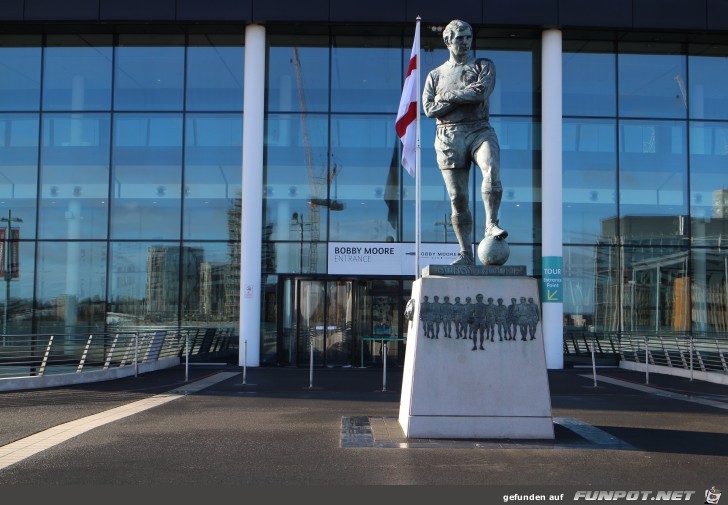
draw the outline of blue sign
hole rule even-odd
[[[562,303],[563,299],[562,294],[563,275],[562,272],[562,256],[544,256],[542,259],[542,303],[550,302],[551,303]]]

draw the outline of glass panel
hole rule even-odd
[[[114,119],[113,172],[111,223],[112,238],[137,239],[179,239],[181,211],[182,139],[182,117],[175,114],[117,114]]]
[[[262,289],[261,344],[260,357],[261,363],[273,365],[282,364],[292,364],[286,358],[289,347],[284,347],[285,336],[289,338],[290,332],[279,332],[280,327],[282,331],[283,326],[278,324],[279,316],[290,320],[290,312],[284,314],[279,305],[278,277],[273,275],[269,276],[263,276]],[[239,294],[234,307],[238,310],[239,302]],[[244,339],[240,343],[240,349],[244,347]]]
[[[182,284],[182,316],[183,324],[195,325],[201,323],[209,324],[214,323],[232,323],[239,320],[239,266],[240,252],[239,248],[230,243],[188,243],[183,247]]]
[[[533,55],[531,51],[509,51],[489,49],[479,49],[476,53],[476,57],[492,59],[496,67],[496,85],[490,98],[490,114],[497,114],[534,115],[533,76]]]
[[[144,36],[120,36],[120,46],[116,48],[114,106],[118,110],[172,110],[177,111],[183,109],[184,67],[184,47],[177,47],[172,44],[184,45],[184,41],[182,37]]]
[[[603,220],[617,215],[616,199],[616,176],[617,166],[616,143],[616,124],[614,120],[565,119],[563,126],[563,242],[589,244],[594,243],[603,235],[602,224]]]
[[[602,49],[614,51],[611,43],[594,43],[580,41],[571,43],[565,42],[565,51],[563,55],[563,114],[567,116],[573,115],[582,116],[616,116],[616,58],[615,54],[592,52]]]
[[[11,236],[19,233],[20,241],[14,240],[7,244],[11,256],[8,263],[15,264],[15,268],[11,268],[9,277],[4,276],[3,289],[0,290],[0,295],[2,315],[2,332],[3,336],[1,341],[3,346],[12,344],[5,336],[32,333],[33,295],[33,290],[35,267],[35,242],[22,240],[24,236],[24,227],[22,223],[12,222]],[[8,223],[2,223],[5,235],[8,236]]]
[[[688,250],[673,248],[656,248],[644,247],[634,248],[624,247],[625,282],[622,286],[625,331],[681,331],[685,329],[685,322],[689,315],[688,299],[685,295],[686,281],[688,274]]]
[[[336,281],[327,283],[327,296],[326,349],[325,357],[327,365],[346,365],[351,364],[352,352],[353,293],[351,281]]]
[[[294,279],[286,278],[278,282],[278,305],[276,309],[276,319],[266,317],[264,321],[265,333],[269,336],[272,326],[276,328],[276,347],[277,355],[274,359],[271,355],[271,361],[280,365],[295,365],[297,361],[297,354],[296,336],[297,328],[297,311],[295,307],[295,298]],[[265,291],[269,292],[272,288],[271,283],[278,276],[267,276]]]
[[[180,245],[171,244],[139,243],[111,243],[109,303],[110,309],[107,315],[109,325],[120,324],[141,325],[151,323],[159,323],[176,324],[179,305],[179,297]]]
[[[594,303],[595,289],[595,255],[596,247],[582,247],[572,246],[563,248],[563,298],[564,326],[566,331],[595,331],[595,307]]]
[[[309,364],[312,346],[313,350],[314,365],[324,365],[325,305],[326,291],[324,282],[318,281],[299,281],[298,316],[299,323],[298,330],[298,348],[299,366],[305,366]]]
[[[728,119],[728,91],[725,85],[728,80],[728,46],[714,46],[691,46],[691,53],[699,53],[688,57],[690,94],[690,117],[698,119]]]
[[[242,37],[236,36],[204,35],[191,35],[190,40],[190,45],[187,50],[187,91],[186,104],[187,110],[222,111],[243,111],[244,52],[243,41]]]
[[[618,58],[619,92],[619,116],[628,117],[681,118],[686,117],[687,102],[686,65],[686,57],[672,54],[620,54]],[[634,51],[654,52],[656,48],[649,45],[620,45],[620,51]],[[664,48],[668,51],[672,46]]]
[[[106,288],[106,264],[107,248],[105,242],[38,242],[38,261],[37,312],[39,333],[64,333],[104,331],[105,327],[104,323]]]
[[[621,264],[620,248],[601,244],[592,249],[594,256],[594,304],[593,323],[595,331],[620,331],[625,328],[622,324],[623,316],[622,293],[626,293],[628,301],[630,289],[623,276]],[[578,261],[574,266],[570,267],[572,282],[580,282],[581,274],[584,271],[584,277],[588,275],[588,265],[582,261]],[[567,248],[576,251],[578,260],[582,259],[581,248]],[[588,285],[585,278],[582,285],[582,295],[584,286]],[[587,331],[589,328],[587,318]],[[566,284],[566,275],[564,280]]]
[[[294,212],[303,223],[304,240],[326,240],[328,215],[327,211],[328,147],[328,122],[326,115],[276,115],[268,116],[266,132],[266,154],[264,208],[264,226],[271,228],[271,240],[299,240],[299,225],[292,225]]]
[[[39,237],[44,238],[83,239],[107,237],[109,172],[110,128],[110,118],[108,114],[45,114],[43,121],[43,143],[41,157],[41,194],[39,228]]]
[[[111,110],[111,88],[113,52],[111,47],[112,41],[110,36],[49,36],[44,56],[43,95],[43,109],[48,110]]]
[[[331,129],[331,158],[333,164],[330,177],[330,240],[383,242],[397,240],[399,224],[399,189],[400,167],[398,141],[391,116],[348,116],[332,116]]]
[[[694,245],[722,246],[721,242],[728,234],[728,154],[728,123],[713,123],[691,122],[690,130],[690,198],[692,222],[691,231]]]
[[[688,232],[685,221],[681,216],[687,215],[687,164],[685,123],[668,121],[655,122],[641,121],[621,121],[619,125],[620,164],[619,181],[621,237],[627,242],[680,243]],[[605,229],[603,235],[607,236],[614,231]]]
[[[396,113],[399,104],[403,76],[402,43],[400,37],[373,37],[359,38],[339,36],[335,38],[332,53],[332,63],[331,104],[332,111],[341,112],[383,112]],[[409,61],[409,52],[404,60]]]
[[[239,235],[240,220],[230,220],[237,206],[238,217],[242,190],[242,115],[187,114],[186,119],[185,150],[184,237],[190,239],[232,239],[235,234]]]
[[[35,238],[38,162],[39,122],[38,114],[0,114],[0,182],[0,217],[8,217],[8,211],[16,218],[22,219],[22,239]]]
[[[0,111],[38,111],[40,103],[41,59],[40,37],[8,36],[10,37],[0,37],[0,82]]]
[[[372,328],[367,336],[391,338],[400,338],[400,315],[403,311],[399,305],[400,283],[395,280],[375,280],[370,282],[371,286],[370,294],[372,298],[371,303],[371,312]],[[387,366],[404,365],[404,344],[400,341],[388,341],[387,346]],[[374,351],[372,355],[378,354],[373,348],[382,346],[380,341],[375,344],[371,343],[371,347]],[[379,350],[380,358],[384,358]]]
[[[728,253],[724,251],[709,250],[700,248],[694,248],[691,253],[691,277],[682,280],[682,295],[691,302],[689,317],[685,318],[687,325],[686,329],[697,333],[708,332],[725,334],[728,330],[728,298],[726,294],[726,287],[728,280]],[[681,311],[682,315],[686,311]]]
[[[268,57],[268,111],[294,112],[305,111],[310,112],[327,111],[329,98],[329,42],[327,37],[287,37],[271,36]]]

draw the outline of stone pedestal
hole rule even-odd
[[[414,283],[412,295],[414,309],[408,330],[399,419],[405,435],[409,438],[490,439],[554,439],[554,432],[540,315],[539,285],[536,279],[525,276],[525,267],[455,267],[444,266],[425,269],[425,275]]]

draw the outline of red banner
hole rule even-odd
[[[16,228],[11,229],[11,234],[9,242],[8,252],[9,256],[9,270],[12,278],[19,278],[19,246],[20,230]]]

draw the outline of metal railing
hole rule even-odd
[[[139,372],[140,365],[167,360],[173,365],[179,362],[221,356],[235,351],[239,342],[233,328],[201,327],[173,327],[152,326],[119,329],[108,333],[2,335],[0,345],[0,378],[40,377],[64,374],[80,374],[95,371],[111,370],[117,368],[132,367],[136,376]]]
[[[597,358],[613,358],[623,366],[631,364],[638,365],[648,373],[650,369],[663,373],[673,373],[677,375],[686,375],[682,371],[686,371],[691,380],[695,372],[728,375],[728,334],[709,334],[674,332],[651,333],[625,332],[602,333],[598,332],[565,332],[564,337],[564,354],[568,356],[591,356],[593,361]]]

